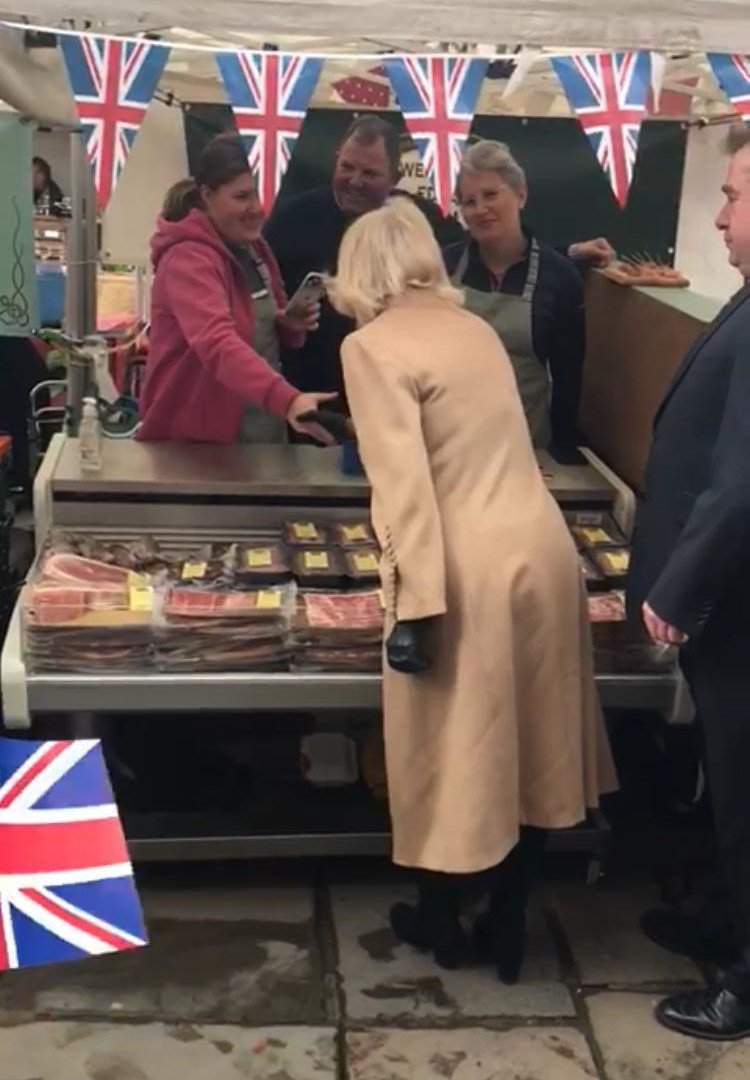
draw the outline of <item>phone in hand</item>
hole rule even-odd
[[[318,272],[310,272],[305,277],[289,301],[287,310],[297,311],[309,305],[319,302],[325,294],[324,275]]]

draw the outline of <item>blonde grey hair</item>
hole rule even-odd
[[[382,312],[390,302],[412,290],[430,291],[447,302],[459,305],[463,302],[463,292],[451,286],[438,245],[426,217],[408,197],[397,197],[389,200],[383,207],[365,214],[355,221],[345,233],[339,252],[337,275],[327,282],[328,295],[334,307],[342,314],[354,318],[359,325],[369,322]]]
[[[507,145],[501,142],[492,140],[481,140],[472,145],[465,151],[461,163],[458,180],[458,189],[460,194],[461,179],[464,175],[491,172],[497,174],[506,185],[519,194],[526,189],[526,177],[523,169],[516,160]]]

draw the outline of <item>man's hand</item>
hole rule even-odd
[[[279,322],[291,330],[298,332],[311,332],[317,330],[320,322],[321,304],[317,301],[313,301],[297,307],[288,306],[284,311],[279,314]]]
[[[603,237],[575,243],[568,248],[568,257],[574,261],[585,263],[600,269],[605,269],[615,261],[616,254],[610,243]]]
[[[646,601],[641,608],[645,625],[651,639],[657,643],[669,645],[683,645],[688,641],[688,636],[675,627],[667,623],[657,615]]]
[[[298,433],[309,436],[319,443],[325,446],[335,445],[335,439],[322,427],[315,422],[307,423],[301,418],[306,414],[317,411],[321,403],[331,401],[337,398],[337,393],[329,393],[312,392],[299,394],[293,400],[287,412],[286,419],[288,424]]]

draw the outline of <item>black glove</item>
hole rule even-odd
[[[354,427],[350,418],[331,410],[321,409],[315,409],[299,415],[296,420],[306,423],[316,423],[332,436],[339,443],[349,442],[355,439]]]
[[[432,660],[427,654],[426,643],[427,633],[434,619],[429,618],[419,620],[397,621],[386,643],[386,654],[389,666],[395,671],[406,674],[420,674],[431,668]]]

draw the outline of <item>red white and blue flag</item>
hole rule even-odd
[[[59,43],[79,117],[86,137],[88,158],[93,166],[98,208],[103,211],[107,205],[125,164],[164,69],[169,52],[167,47],[149,42],[129,42],[83,34],[78,36],[60,35]]]
[[[635,164],[642,121],[646,115],[651,83],[651,54],[647,51],[591,54],[551,58],[554,69],[602,168],[608,177],[618,203],[623,208],[627,201]]]
[[[707,58],[715,76],[722,89],[729,99],[737,113],[743,117],[746,123],[750,121],[750,57],[745,55],[731,54],[708,53]]]
[[[216,59],[239,133],[247,149],[250,167],[256,178],[260,199],[265,211],[269,212],[279,190],[322,68],[322,59],[270,51],[258,52],[245,51],[236,53],[217,53]]]
[[[403,58],[385,59],[384,64],[407,126],[435,192],[435,198],[445,214],[450,211],[463,150],[473,120],[475,108],[488,66],[488,60],[462,57],[446,58],[408,56]]]
[[[42,742],[0,738],[0,970],[75,960],[146,945],[143,918],[117,810],[99,742],[94,740]]]

